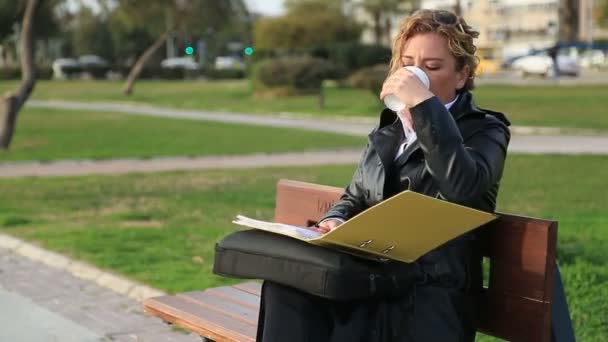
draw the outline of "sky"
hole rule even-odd
[[[245,0],[246,3],[250,10],[251,11],[266,15],[278,15],[282,14],[283,8],[283,0]]]
[[[278,15],[282,14],[283,10],[283,0],[245,0],[246,3],[250,10],[264,15]],[[69,6],[75,10],[80,2],[94,9],[98,8],[97,4],[97,0],[68,0]]]

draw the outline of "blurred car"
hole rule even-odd
[[[241,70],[245,68],[244,62],[240,58],[232,56],[219,56],[217,57],[216,57],[214,65],[216,69],[220,70],[233,69]]]
[[[52,64],[53,78],[60,79],[65,79],[69,78],[74,71],[80,69],[80,64],[76,59],[70,58],[59,58],[54,60]]]
[[[198,63],[194,61],[193,57],[171,57],[173,58],[168,58],[161,61],[160,66],[165,69],[178,69],[189,70],[194,71],[199,70],[200,67]]]
[[[591,69],[595,68],[600,69],[608,67],[608,58],[603,50],[591,50],[589,51],[585,51],[582,55],[580,59],[580,63],[583,68],[587,68]]]
[[[86,69],[87,68],[105,68],[109,66],[109,63],[104,59],[103,58],[96,55],[83,55],[78,58],[78,62],[80,66]]]
[[[533,55],[522,57],[515,60],[512,64],[511,68],[518,71],[523,78],[530,75],[535,75],[543,77],[549,77],[554,76],[553,61],[546,51],[542,51]],[[580,73],[580,66],[577,59],[573,57],[562,55],[557,55],[557,63],[559,74],[558,76],[564,75],[571,76],[578,76]]]

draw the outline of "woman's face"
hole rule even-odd
[[[436,33],[421,33],[410,38],[405,43],[401,58],[402,66],[415,66],[421,68],[428,76],[430,80],[430,90],[441,102],[445,104],[453,101],[456,95],[456,91],[464,86],[469,76],[469,66],[465,65],[460,71],[457,70],[456,59],[451,53],[448,47],[448,39]]]

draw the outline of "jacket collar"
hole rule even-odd
[[[452,105],[449,111],[455,120],[458,120],[468,115],[475,114],[487,114],[487,111],[480,109],[475,103],[470,92],[468,91],[464,91],[459,94],[458,100]],[[386,108],[381,112],[379,126],[379,130],[392,124],[399,120],[397,114],[393,111],[387,108]],[[507,121],[501,113],[490,113],[493,114],[500,114],[501,121]]]

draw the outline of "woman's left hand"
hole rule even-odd
[[[406,106],[407,108],[411,108],[435,95],[429,91],[418,77],[410,71],[404,68],[401,68],[394,73],[384,82],[382,90],[380,94],[380,99],[383,100],[387,95],[392,94],[396,95]]]

